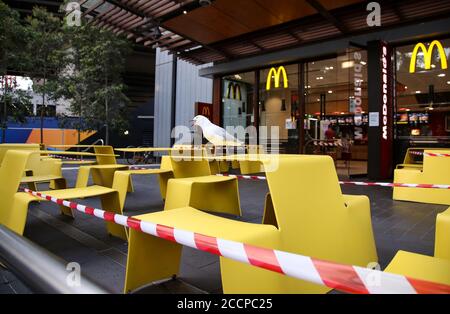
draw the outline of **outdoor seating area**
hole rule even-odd
[[[139,291],[145,286],[179,277],[185,257],[182,251],[188,240],[176,240],[188,231],[196,234],[190,241],[201,241],[193,246],[205,252],[215,253],[207,239],[236,243],[308,256],[338,264],[358,266],[364,268],[370,265],[386,264],[386,273],[402,275],[443,285],[450,285],[450,266],[447,238],[450,230],[449,209],[436,216],[436,234],[433,256],[399,250],[389,262],[384,255],[380,261],[376,238],[380,229],[374,227],[370,198],[364,195],[342,194],[333,159],[327,156],[259,154],[241,154],[225,156],[204,155],[203,148],[199,156],[194,155],[198,149],[176,148],[176,152],[183,152],[182,158],[169,149],[158,168],[130,168],[126,165],[118,164],[112,146],[96,147],[98,165],[83,166],[71,171],[70,180],[62,176],[63,181],[39,180],[39,176],[48,176],[56,169],[63,171],[60,160],[46,157],[46,152],[34,146],[13,146],[1,145],[3,158],[0,170],[0,180],[4,183],[1,196],[7,203],[0,216],[0,224],[26,236],[29,217],[38,208],[52,207],[51,201],[60,208],[60,214],[53,212],[54,217],[68,216],[77,220],[81,217],[75,213],[81,203],[85,214],[90,213],[106,223],[106,233],[128,244],[126,268],[122,285],[124,293]],[[246,293],[327,293],[334,289],[348,291],[349,287],[327,286],[310,280],[310,274],[301,279],[275,273],[258,262],[249,264],[222,256],[220,260],[220,272],[215,275],[221,278],[220,291],[227,294]],[[247,198],[255,199],[255,195],[243,195],[240,185],[246,184],[241,178],[257,178],[266,181],[266,197],[260,197],[260,221],[246,221],[240,204],[248,205]],[[449,150],[431,151],[425,150],[424,155],[424,173],[431,172],[436,162],[447,162]],[[229,164],[245,164],[234,170],[235,175],[212,173],[214,163]],[[40,173],[37,179],[22,175],[34,170],[39,162],[54,163],[54,167],[39,167]],[[140,214],[136,215],[128,210],[136,197],[142,200]],[[84,186],[79,187],[80,175],[87,167],[92,173],[92,179],[86,177]],[[259,176],[246,176],[242,171],[247,171],[250,163],[254,169],[260,169]],[[130,189],[131,177],[141,178],[138,191]],[[91,198],[100,198],[101,209],[87,206]],[[48,186],[54,181],[54,187],[46,192],[38,189],[45,181]],[[146,230],[145,223],[157,226],[154,234]],[[441,193],[445,199],[449,197],[449,190],[441,189]],[[152,197],[144,197],[145,190],[152,191]],[[76,186],[66,188],[66,180]],[[399,194],[394,186],[393,198]],[[238,250],[235,244],[227,250]],[[154,198],[156,190],[162,198]],[[137,223],[141,225],[137,228],[130,228]],[[119,222],[127,217],[125,225]],[[179,229],[181,233],[169,233]],[[29,189],[22,190],[24,183]],[[107,212],[95,214],[102,209]],[[65,224],[74,224],[66,220]]]
[[[366,309],[384,302],[361,299],[362,307],[342,295],[379,294],[450,294],[450,10],[449,0],[405,0],[375,1],[353,0],[147,0],[0,0],[0,295],[17,306],[94,311],[91,303],[125,312],[146,306],[171,312],[300,311],[311,305],[334,305],[335,300],[347,300],[350,308]],[[106,302],[66,302],[61,307],[40,297],[35,302],[19,302],[10,294],[107,294]]]

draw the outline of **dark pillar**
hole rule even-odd
[[[176,100],[177,82],[177,58],[175,54],[173,55],[172,70],[172,80],[171,101],[171,133],[174,128],[175,128],[176,120],[176,104],[177,98]],[[173,146],[175,142],[175,138],[171,138],[171,146]]]
[[[304,121],[306,109],[305,106],[306,101],[305,84],[306,86],[305,79],[305,63],[299,63],[298,68],[298,76],[299,74],[298,80],[299,84],[298,89],[298,94],[299,108],[300,120],[298,126],[299,127],[298,136],[299,136],[298,143],[299,146],[298,151],[300,154],[304,152],[305,138],[305,121]]]
[[[254,120],[253,125],[256,129],[257,133],[257,142],[259,145],[259,137],[260,111],[260,98],[259,94],[260,80],[260,70],[255,70],[254,75],[255,81],[253,89],[253,114]]]
[[[221,77],[215,77],[213,81],[213,111],[212,109],[213,115],[213,120],[212,122],[217,125],[222,125],[222,96],[223,98],[222,92],[223,94],[222,87],[222,81]]]
[[[393,171],[393,138],[394,108],[393,104],[394,90],[393,67],[392,50],[387,43],[380,41],[368,42],[368,83],[369,128],[368,134],[369,138],[368,156],[368,177],[373,180],[384,179],[388,179],[392,177]]]

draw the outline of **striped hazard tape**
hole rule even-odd
[[[80,159],[63,156],[57,155],[48,155],[49,157],[61,159],[73,161],[85,161],[82,159]]]
[[[422,151],[409,151],[409,154],[418,156],[422,156],[437,157],[450,157],[450,154],[440,153],[426,153]]]
[[[346,185],[369,186],[393,187],[417,188],[441,189],[450,189],[450,185],[428,184],[419,184],[397,183],[373,182],[365,182],[343,181],[338,181],[342,185]],[[236,178],[240,180],[247,180],[266,181],[267,179],[266,177],[262,176],[235,175],[229,174],[217,174],[217,176],[220,176]]]
[[[411,278],[401,275],[388,273],[361,267],[341,264],[286,252],[259,247],[239,242],[227,240],[149,222],[78,204],[74,202],[59,199],[27,189],[23,190],[28,193],[35,196],[79,211],[92,216],[160,238],[203,251],[299,279],[317,284],[348,293],[367,294],[379,294],[384,293],[399,294],[450,294],[450,286]]]

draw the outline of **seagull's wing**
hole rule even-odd
[[[215,125],[212,125],[205,129],[204,131],[203,129],[205,138],[206,138],[212,143],[217,146],[239,146],[244,145],[224,129],[220,127]]]

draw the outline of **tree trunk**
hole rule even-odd
[[[7,120],[7,94],[7,90],[6,73],[3,77],[4,86],[4,90],[3,99],[4,100],[3,105],[2,126],[2,143],[6,143],[6,138]]]
[[[45,98],[46,92],[45,94],[46,76],[46,69],[44,66],[44,70],[43,77],[44,75],[43,82],[42,103],[42,105],[40,115],[40,141],[42,146],[44,143],[44,137],[43,133],[44,127],[44,116],[45,102]]]

